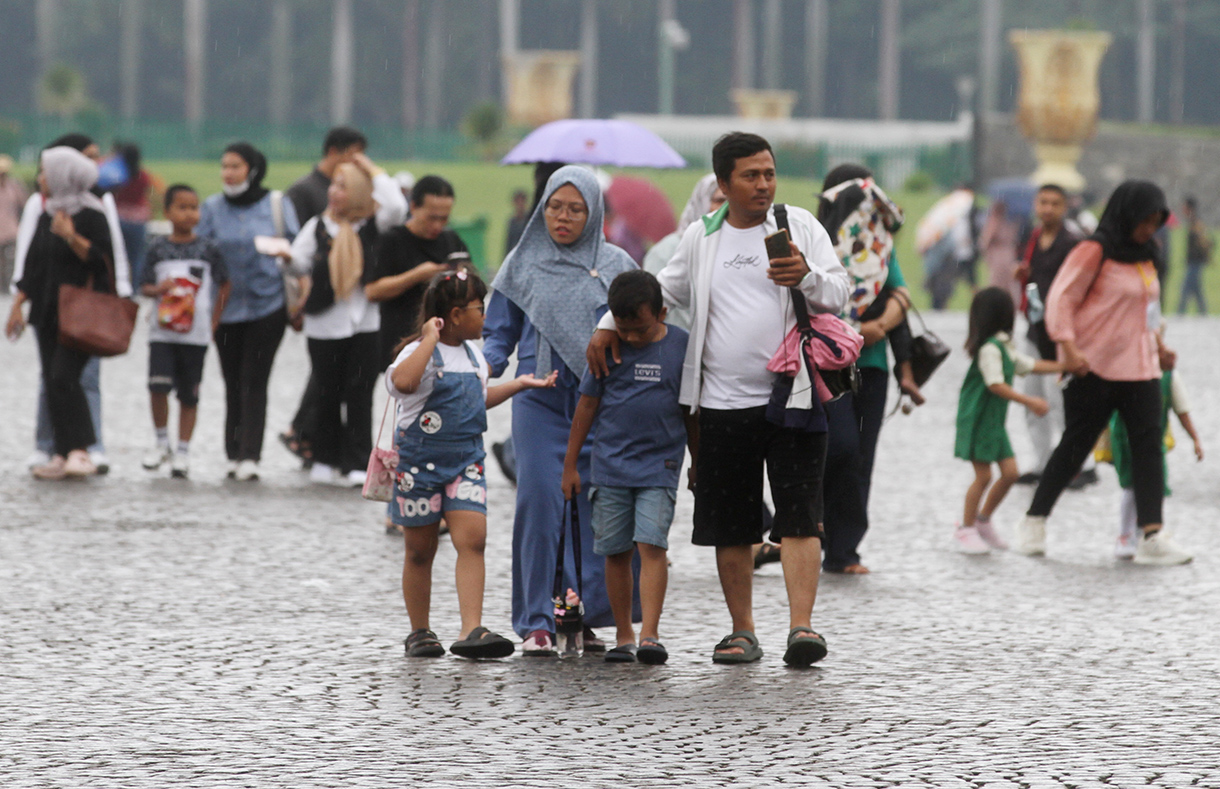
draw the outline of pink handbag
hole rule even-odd
[[[397,449],[383,449],[378,446],[382,435],[387,414],[394,397],[389,397],[387,401],[375,443],[370,455],[366,473],[366,479],[362,489],[362,498],[373,501],[389,502],[392,500],[398,459]]]

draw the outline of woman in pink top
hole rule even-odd
[[[1058,343],[1058,357],[1072,377],[1064,390],[1065,430],[1046,467],[1028,512],[1018,528],[1015,550],[1028,555],[1045,554],[1045,523],[1058,497],[1079,469],[1116,409],[1130,428],[1137,520],[1143,532],[1134,561],[1141,564],[1182,564],[1193,558],[1162,531],[1163,471],[1159,353],[1173,354],[1160,346],[1159,286],[1155,264],[1160,252],[1152,237],[1169,216],[1163,191],[1151,182],[1132,180],[1120,184],[1110,198],[1095,233],[1073,249],[1053,281],[1047,302],[1046,323],[1050,337]]]

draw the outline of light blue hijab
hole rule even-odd
[[[606,242],[604,234],[604,207],[600,185],[592,172],[582,167],[568,165],[556,171],[547,182],[544,197],[536,207],[517,245],[501,266],[492,286],[523,310],[538,333],[537,374],[542,377],[554,369],[552,348],[571,371],[582,377],[586,367],[586,351],[598,319],[598,310],[606,305],[609,285],[618,274],[639,268],[623,249]],[[551,196],[567,183],[573,185],[581,194],[588,208],[588,217],[581,235],[571,244],[559,244],[552,239],[546,227],[544,209]]]

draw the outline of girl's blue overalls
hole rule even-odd
[[[485,393],[479,375],[474,372],[465,373],[445,372],[441,353],[438,348],[433,350],[432,361],[436,370],[433,388],[420,415],[407,428],[397,427],[396,444],[399,456],[394,500],[391,505],[391,516],[395,524],[407,527],[428,525],[438,522],[445,511],[462,510],[486,513],[486,485],[483,465],[485,457],[483,435],[487,428]],[[476,368],[480,363],[469,343],[462,343],[469,358]]]

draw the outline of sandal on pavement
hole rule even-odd
[[[764,543],[753,557],[753,566],[756,571],[766,564],[781,561],[781,546],[773,543]]]
[[[665,647],[657,639],[651,638],[642,638],[636,653],[636,658],[639,663],[650,665],[657,665],[664,664],[668,658],[668,653]]]
[[[473,659],[498,658],[509,657],[515,650],[515,646],[509,639],[494,633],[484,627],[480,626],[473,629],[465,639],[452,643],[448,650],[457,656]]]
[[[828,651],[825,639],[810,628],[801,626],[790,629],[787,641],[787,648],[783,657],[784,662],[790,666],[804,668],[824,658]]]
[[[763,657],[763,651],[755,634],[750,631],[741,630],[730,634],[721,640],[715,647],[712,659],[714,663],[725,664],[738,664],[755,662]],[[743,653],[734,653],[723,651],[732,648],[741,648]]]
[[[612,663],[632,663],[637,661],[637,648],[635,644],[627,644],[619,645],[607,651],[604,658],[605,662]]]
[[[547,630],[534,630],[527,634],[523,641],[522,654],[526,657],[556,657],[557,653],[554,644],[553,636]]]
[[[445,653],[445,649],[438,639],[434,632],[426,629],[416,629],[404,640],[407,657],[442,657]]]

